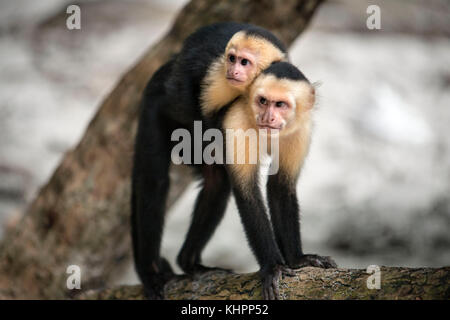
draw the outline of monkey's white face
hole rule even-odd
[[[226,55],[226,78],[228,82],[231,86],[240,88],[245,87],[252,81],[255,75],[257,66],[257,55],[249,50],[244,49],[230,48]]]
[[[279,79],[272,75],[260,75],[251,86],[250,93],[250,98],[252,102],[252,109],[257,127],[263,129],[268,129],[268,133],[275,129],[281,134],[287,134],[299,126],[301,114],[312,108],[314,97],[314,92],[310,84],[304,81],[293,81],[285,79]]]
[[[253,110],[255,117],[257,127],[262,129],[275,130],[283,130],[287,124],[291,121],[295,114],[295,110],[296,106],[294,97],[289,88],[285,88],[279,81],[274,82],[269,79],[266,79],[266,81],[262,81],[255,85],[255,89],[253,95]]]
[[[282,130],[287,123],[289,116],[292,112],[292,106],[286,101],[285,97],[276,97],[266,98],[265,95],[258,95],[255,99],[255,105],[257,106],[258,110],[256,114],[256,123],[258,127],[262,129],[275,130]]]

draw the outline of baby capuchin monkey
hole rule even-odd
[[[181,123],[191,125],[194,120],[201,120],[210,119],[221,108],[243,93],[257,76],[273,62],[288,60],[286,48],[282,42],[268,30],[254,25],[230,22],[209,25],[199,29],[186,39],[180,52],[177,56],[166,64],[164,87],[166,91],[170,93],[170,106],[166,106],[169,116]]]
[[[233,141],[233,146],[226,144],[226,153],[232,152],[235,160],[238,154],[249,154],[253,146],[249,143],[235,143],[233,139],[242,141],[246,138],[240,136],[252,129],[266,136],[277,135],[279,145],[277,161],[279,161],[277,174],[269,175],[267,185],[267,195],[270,219],[268,219],[260,187],[259,160],[253,164],[249,162],[239,163],[226,164],[225,168],[228,174],[228,179],[220,180],[219,184],[231,184],[244,228],[250,246],[258,261],[263,284],[263,299],[278,299],[278,280],[283,269],[311,266],[326,268],[336,267],[336,263],[329,257],[303,253],[301,244],[299,218],[299,206],[296,193],[297,181],[305,158],[308,152],[311,138],[312,112],[315,100],[315,90],[305,76],[294,66],[285,62],[273,63],[257,77],[246,94],[222,110],[222,129],[226,132],[232,128],[233,138],[225,141]],[[222,199],[223,195],[209,201],[215,202]],[[216,166],[216,170],[222,170]]]
[[[256,77],[273,62],[288,60],[286,50],[281,42],[269,33],[254,27],[252,27],[235,33],[228,43],[224,53],[212,63],[205,78],[202,83],[201,104],[203,114],[207,116],[217,112],[220,108],[245,91]]]

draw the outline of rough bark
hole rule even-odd
[[[144,86],[155,70],[180,48],[182,40],[200,26],[219,21],[229,20],[250,22],[269,28],[289,45],[304,30],[314,12],[322,0],[286,0],[282,2],[241,0],[212,1],[193,0],[181,11],[169,33],[148,51],[137,64],[126,73],[102,104],[87,129],[83,138],[75,148],[67,153],[49,181],[40,191],[26,212],[22,220],[8,230],[0,246],[0,298],[70,298],[70,292],[66,288],[66,267],[74,263],[82,268],[82,282],[84,288],[95,288],[110,284],[123,270],[131,254],[129,234],[129,180],[138,106]],[[172,190],[171,204],[189,183],[188,174],[177,175],[179,180],[171,185],[178,189]]]
[[[380,271],[381,278],[380,289],[368,289],[367,280],[370,275],[361,269],[323,269],[308,267],[296,271],[294,275],[283,275],[279,285],[280,297],[285,300],[324,299],[340,300],[344,299],[381,300],[417,300],[450,299],[450,267],[438,268],[422,268],[418,269],[406,268],[382,267]],[[210,272],[194,278],[183,276],[168,283],[165,288],[165,299],[184,299],[188,300],[197,299],[251,300],[261,299],[261,287],[258,275],[254,273],[244,274],[231,274],[220,272]],[[134,286],[123,286],[84,294],[81,299],[144,299],[141,285]]]

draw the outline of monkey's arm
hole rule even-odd
[[[233,190],[241,219],[250,246],[260,266],[260,275],[262,280],[263,290],[263,299],[277,299],[279,294],[278,289],[278,281],[281,274],[281,267],[283,264],[283,259],[275,241],[274,235],[268,218],[260,189],[258,183],[256,174],[242,184],[243,181],[236,182],[243,177],[232,176],[231,180],[235,182],[233,185]]]
[[[303,254],[300,231],[300,227],[299,206],[297,196],[295,179],[290,178],[281,172],[279,172],[275,175],[269,176],[267,187],[267,195],[271,218],[277,244],[281,252],[287,266],[291,268],[296,268],[308,266],[312,266],[326,268],[332,268],[337,266],[333,259],[313,254]]]
[[[302,249],[300,233],[299,212],[299,206],[296,193],[295,183],[291,182],[289,178],[285,174],[278,172],[277,174],[269,176],[267,184],[267,196],[271,219],[277,244],[284,258],[285,262],[288,266],[293,267],[299,262],[300,258],[303,254]]]
[[[300,209],[298,200],[296,187],[301,168],[308,152],[310,140],[310,130],[300,130],[299,132],[280,139],[279,162],[279,169],[277,173],[268,177],[267,186],[267,196],[271,219],[277,243],[287,266],[294,268],[308,266],[313,266],[327,268],[336,267],[336,263],[331,258],[309,254],[305,255],[302,250],[300,220]]]

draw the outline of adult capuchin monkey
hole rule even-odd
[[[327,268],[336,267],[336,263],[329,257],[303,253],[301,244],[299,218],[299,206],[296,193],[297,180],[310,144],[312,121],[312,110],[315,100],[315,90],[305,76],[292,64],[285,62],[279,62],[273,64],[258,76],[247,92],[231,104],[221,110],[221,128],[226,132],[231,129],[233,133],[230,140],[227,136],[225,151],[234,161],[223,168],[215,166],[208,169],[217,173],[209,175],[215,176],[226,170],[228,179],[215,180],[215,188],[226,188],[222,185],[231,185],[250,246],[259,263],[263,286],[263,298],[268,299],[278,299],[278,280],[282,271],[307,266]],[[255,147],[249,142],[244,144],[248,130],[255,130],[258,134],[256,148],[260,148],[260,135],[268,137],[275,134],[278,139],[278,172],[268,177],[267,188],[267,195],[270,218],[269,222],[259,184],[259,159],[255,164],[250,163],[249,155]],[[245,154],[245,161],[239,164],[236,160],[239,154]],[[223,194],[208,200],[214,203],[227,195]]]
[[[169,186],[169,169],[172,149],[171,134],[176,128],[184,128],[192,132],[194,120],[201,120],[206,127],[212,127],[223,113],[220,108],[243,94],[255,77],[272,62],[286,60],[286,50],[280,41],[267,30],[246,24],[228,23],[221,23],[202,28],[186,40],[180,53],[160,68],[151,79],[144,92],[136,139],[132,181],[132,238],[135,263],[137,272],[143,284],[146,296],[154,299],[163,298],[163,286],[173,275],[172,269],[166,260],[160,257],[160,246],[164,221],[165,203]],[[223,166],[207,165],[196,165],[203,178],[203,187],[196,201],[191,227],[178,258],[178,263],[185,272],[190,274],[208,269],[200,264],[201,252],[223,216],[233,183],[228,182],[233,180]],[[268,283],[276,278],[276,270],[264,264],[262,272],[266,290],[265,298],[274,297],[274,292],[268,287]],[[277,269],[283,259],[279,258],[276,265]],[[272,233],[267,233],[268,239],[272,237]],[[262,244],[251,243],[252,247]]]

